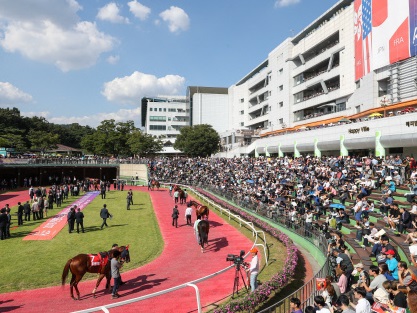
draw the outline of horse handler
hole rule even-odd
[[[188,205],[185,211],[185,216],[187,225],[192,225],[191,222],[192,209],[191,205]]]
[[[196,235],[197,243],[199,246],[200,244],[200,239],[198,229],[198,225],[201,220],[201,216],[199,215],[198,215],[193,227],[195,235]]]
[[[120,255],[121,255],[120,251],[116,250],[113,253],[113,257],[111,260],[111,273],[113,280],[114,278],[114,283],[112,291],[112,299],[116,299],[120,297],[120,296],[117,292],[120,285],[121,280],[120,271],[121,266],[122,268],[123,262],[120,262]]]

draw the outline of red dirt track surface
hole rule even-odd
[[[186,205],[179,205],[180,216],[178,229],[171,225],[172,220],[171,216],[174,203],[167,190],[162,189],[158,191],[151,191],[150,194],[165,245],[163,252],[158,258],[146,265],[128,272],[121,271],[123,280],[128,283],[119,288],[120,298],[112,300],[110,292],[104,290],[105,282],[103,281],[98,290],[96,300],[90,295],[96,281],[82,281],[79,285],[81,300],[76,302],[70,298],[68,278],[66,285],[25,291],[0,294],[0,312],[72,312],[117,302],[150,294],[188,282],[221,270],[230,264],[225,260],[228,253],[237,254],[242,250],[248,251],[253,243],[211,210],[210,215],[210,222],[209,245],[205,252],[201,253],[191,226],[185,225],[184,213]],[[116,308],[111,308],[109,312],[197,312],[195,288],[187,287],[186,288],[153,298]],[[198,284],[202,306],[207,306],[231,294],[233,288],[234,268],[220,275]],[[6,202],[12,206],[17,204],[17,201],[26,201],[28,197],[26,190],[22,196],[10,197],[0,203],[1,208]],[[147,191],[145,187],[127,187],[136,190]],[[141,251],[131,251],[132,257]],[[30,275],[30,263],[26,272]],[[56,280],[58,285],[61,278],[57,276]],[[195,221],[195,214],[191,220]],[[75,254],[83,251],[74,251]],[[112,231],[110,226],[107,231]]]

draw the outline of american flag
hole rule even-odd
[[[364,71],[365,75],[369,73],[371,69],[372,41],[372,0],[362,0],[362,29],[363,49]]]

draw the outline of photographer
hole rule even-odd
[[[246,269],[248,276],[250,279],[251,290],[252,292],[258,287],[257,278],[259,271],[259,260],[257,255],[258,251],[256,247],[252,249],[251,248],[250,252],[252,256],[252,261],[251,259],[250,265],[248,269]]]

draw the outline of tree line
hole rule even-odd
[[[23,153],[31,151],[37,151],[43,154],[55,148],[59,144],[83,150],[85,154],[91,154],[105,156],[129,157],[137,155],[142,156],[148,156],[163,151],[164,143],[157,137],[145,133],[135,126],[133,121],[117,122],[113,119],[105,120],[96,128],[80,125],[76,123],[62,125],[50,123],[43,117],[22,117],[18,108],[0,108],[0,147],[13,148],[18,152]],[[217,132],[209,125],[203,125],[189,126],[182,128],[174,144],[174,148],[189,156],[208,156],[218,151],[220,138]]]

